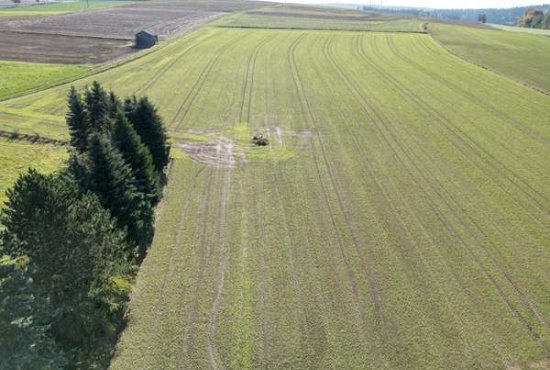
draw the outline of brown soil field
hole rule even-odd
[[[125,40],[107,39],[41,34],[34,34],[15,32],[0,32],[0,59],[4,60],[37,62],[42,63],[87,64],[97,64],[112,60],[132,52],[132,42]]]
[[[156,33],[162,39],[184,32],[223,13],[218,11],[190,10],[202,8],[198,5],[193,7],[194,2],[173,3],[145,2],[116,8],[109,8],[51,16],[22,17],[4,17],[0,26],[0,59],[33,62],[79,64],[97,64],[112,60],[133,52],[132,43],[135,33],[145,29]],[[207,2],[201,6],[205,9],[220,9],[213,6],[217,2],[225,4],[225,1]]]
[[[10,18],[2,22],[0,29],[12,31],[23,31],[47,34],[56,34],[78,36],[86,36],[127,39],[132,40],[135,33],[145,29],[156,33],[163,38],[184,30],[218,14],[214,12],[193,11],[184,9],[166,8],[159,6],[137,4],[122,7],[102,9],[51,16],[28,17],[22,18]]]

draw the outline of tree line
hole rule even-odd
[[[0,256],[4,254],[0,269],[0,369],[93,369],[106,367],[123,320],[131,280],[154,235],[154,210],[161,198],[170,148],[165,128],[156,108],[146,97],[121,100],[112,92],[107,92],[99,83],[95,82],[81,93],[72,87],[68,95],[68,111],[66,119],[70,135],[70,158],[66,167],[56,174],[45,175],[31,168],[24,173],[6,193],[8,199],[0,215],[0,224],[3,228],[0,237]]]
[[[496,8],[476,9],[438,9],[418,8],[396,7],[387,7],[363,6],[362,11],[380,11],[386,13],[406,14],[418,17],[476,23],[484,20],[486,21],[481,23],[491,23],[512,25],[516,24],[519,18],[532,7],[524,7],[504,8],[500,9]],[[536,8],[544,12],[550,11],[550,4],[536,6]],[[483,14],[484,18],[480,19]]]

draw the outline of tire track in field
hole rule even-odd
[[[378,180],[375,175],[376,171],[372,167],[367,159],[363,164],[369,174],[369,178],[374,178],[377,187],[386,200],[386,203],[391,205],[394,214],[401,224],[403,229],[407,231],[417,250],[419,250],[419,246],[414,237],[406,227],[406,223],[401,215],[395,202],[391,200],[384,187]],[[477,353],[476,357],[479,357],[479,351],[476,350],[474,344],[470,341],[465,333],[465,324],[455,312],[452,305],[445,296],[440,285],[434,277],[434,273],[418,252],[417,253],[426,269],[432,277],[432,281],[436,284],[449,309],[459,324],[463,338],[467,343],[472,353]],[[357,53],[361,55],[373,70],[381,75],[391,83],[395,83],[395,87],[399,88],[400,84],[389,74],[387,74],[374,63],[370,61],[362,49],[362,40],[363,36],[358,36],[356,45]],[[416,212],[414,207],[403,199],[400,200],[405,206],[424,236],[432,245],[436,245],[423,223],[418,220],[422,219],[421,215]],[[454,270],[450,268],[450,264],[441,252],[437,248],[436,253],[440,260],[444,262],[446,269],[453,277],[458,284],[461,291],[470,297],[470,301],[472,301],[471,295],[465,288],[464,284]],[[363,146],[359,144],[357,138],[361,137],[368,142],[362,130],[352,132],[347,126],[345,126],[354,142],[356,150],[362,153],[362,158],[367,158],[368,156]],[[495,348],[503,360],[506,356],[509,364],[512,360],[511,357],[502,350],[502,345],[500,342]],[[497,335],[485,325],[483,325],[484,331],[488,333],[498,343]],[[475,305],[473,307],[478,317],[483,318]],[[345,121],[343,112],[339,109],[341,119]],[[398,189],[397,185],[392,181],[394,188]],[[414,135],[407,133],[408,138]]]
[[[429,275],[431,277],[430,281],[435,284],[440,295],[444,300],[447,307],[452,314],[455,320],[457,320],[462,339],[467,345],[474,357],[479,364],[480,353],[475,347],[466,334],[465,324],[456,313],[446,296],[441,285],[434,276],[434,272],[430,269],[419,251],[420,249],[418,243],[403,219],[395,203],[389,196],[380,182],[377,178],[374,170],[368,160],[361,162],[368,174],[370,178],[374,179],[376,187],[383,196],[386,204],[390,205],[393,212],[389,212],[388,215],[395,216],[402,230],[406,232],[408,236],[409,243],[404,240],[400,240],[398,244],[401,243],[408,245],[412,243],[415,249],[415,257],[421,261],[424,270],[428,273],[424,275],[419,272],[419,276]],[[352,138],[354,149],[361,153],[361,158],[367,158],[368,156],[363,146],[358,141],[357,137],[362,137],[367,142],[364,135],[361,130],[357,131],[352,131],[348,125],[344,125],[348,134],[348,137]],[[431,237],[425,229],[423,224],[418,221],[421,218],[416,214],[412,218],[422,231],[424,235],[431,243],[435,245]],[[331,37],[325,42],[324,54],[331,64],[332,68],[336,70],[338,67],[334,63],[328,51],[331,41]],[[337,108],[342,122],[346,121],[344,114],[339,106]],[[362,175],[361,180],[366,188],[371,188]],[[422,285],[420,288],[428,295],[429,287]],[[408,203],[402,200],[410,214],[412,209]],[[325,81],[326,88],[330,91],[330,85]],[[449,270],[446,260],[447,270],[456,277],[453,271]],[[408,253],[407,248],[403,248],[402,253]],[[397,190],[397,185],[393,185]],[[442,363],[445,363],[442,358]]]
[[[379,333],[383,336],[388,336],[390,341],[395,342],[391,339],[393,330],[390,329],[391,324],[384,314],[381,299],[379,293],[375,275],[372,270],[368,265],[358,245],[358,241],[355,234],[351,228],[349,216],[343,202],[342,196],[334,178],[333,170],[324,150],[323,139],[310,105],[304,92],[302,82],[299,76],[295,55],[295,50],[297,46],[307,35],[305,32],[289,49],[289,60],[291,67],[291,73],[298,95],[300,102],[300,106],[308,124],[315,128],[315,133],[319,140],[321,149],[331,182],[346,223],[350,229],[355,248],[360,258],[361,269],[367,278],[370,289],[369,290],[374,305],[375,325],[379,326]],[[319,159],[311,137],[308,141],[313,158],[318,180],[322,190],[323,196],[331,222],[336,234],[341,254],[346,266],[356,304],[359,308],[362,320],[362,326],[366,329],[366,323],[365,310],[360,300],[356,280],[346,255],[342,236],[335,220],[335,213],[330,202],[327,190],[323,182],[320,168]],[[381,368],[381,356],[378,351],[373,354],[376,368]],[[399,352],[397,354],[401,368],[406,368],[405,364]]]
[[[479,232],[484,238],[484,239],[489,241],[493,248],[502,259],[503,257],[496,245],[492,241],[470,216],[465,214],[469,221],[477,228]],[[516,201],[512,196],[511,198],[515,204],[521,207],[531,218],[534,221],[543,229],[547,228],[547,225],[542,224],[539,219],[535,216],[528,210],[522,205]],[[440,170],[438,171],[446,178],[448,182],[453,184],[455,187],[460,188],[454,180],[445,173]],[[444,187],[440,186],[441,189],[447,193],[447,195],[452,202],[454,202],[456,208],[460,209],[459,203],[453,199],[450,193],[446,191]],[[502,232],[502,228],[497,228],[491,224],[490,227],[498,234],[504,239],[506,239]],[[422,145],[418,145],[421,151],[423,151],[428,158],[430,154],[427,154]],[[413,99],[417,99],[409,89],[409,94]],[[425,107],[420,104],[418,104],[419,107],[427,111]],[[482,196],[482,191],[475,185],[478,191]],[[508,274],[505,269],[501,268],[504,274]],[[497,182],[497,184],[502,190],[507,191],[503,188]],[[391,64],[391,62],[386,59],[386,63]],[[368,61],[366,55],[363,56]],[[408,136],[412,137],[409,132]],[[445,121],[440,123],[445,124]],[[391,76],[388,77],[391,79]],[[404,129],[406,130],[406,126]],[[474,165],[476,164],[472,162]],[[478,238],[478,242],[480,242]],[[434,160],[430,159],[432,161]]]
[[[428,103],[419,98],[412,91],[401,84],[388,73],[384,72],[371,61],[364,51],[361,46],[360,52],[363,59],[374,70],[380,75],[385,73],[385,79],[393,85],[398,92],[412,104],[416,106],[419,112],[424,113],[427,119],[435,119],[445,127],[446,127],[450,138],[460,139],[448,126],[456,127],[447,117],[441,114],[438,110]],[[488,177],[498,188],[507,194],[514,203],[519,207],[536,223],[543,227],[548,227],[540,222],[540,217],[536,216],[521,203],[516,198],[509,190],[493,178]],[[485,170],[468,155],[469,154],[450,140],[448,142],[464,156],[474,167],[478,168],[481,172],[485,173]],[[373,50],[378,51],[373,38],[371,42]],[[443,104],[446,103],[431,94],[430,95]],[[393,64],[390,59],[384,58],[389,65]],[[423,146],[419,147],[422,151]]]
[[[258,192],[256,186],[253,186],[254,192],[253,194],[255,207],[255,214],[261,213],[260,220],[260,239],[258,244],[258,248],[260,255],[260,269],[261,275],[259,280],[260,288],[262,292],[262,312],[265,317],[270,313],[269,306],[269,302],[265,279],[267,272],[265,257],[265,236],[266,232],[265,228],[266,222],[265,212],[258,212],[257,205]],[[264,363],[263,370],[267,370],[270,362],[270,348],[268,342],[268,330],[270,326],[266,324],[266,320],[263,316],[262,321],[262,345],[264,350],[262,358]],[[262,210],[268,209],[268,205],[265,197],[266,191],[266,184],[265,161],[262,164],[262,192],[261,190],[262,198]]]
[[[257,58],[260,51],[265,45],[267,43],[277,35],[275,34],[270,35],[257,44],[251,54],[248,61],[246,74],[245,78],[245,82],[243,85],[241,93],[241,102],[240,107],[239,122],[243,122],[244,113],[243,114],[246,103],[248,104],[247,108],[246,121],[248,124],[250,121],[250,113],[252,106],[253,92]]]
[[[504,302],[506,303],[514,315],[526,328],[534,340],[537,341],[539,336],[533,329],[527,320],[519,311],[500,285],[489,271],[486,266],[472,250],[457,230],[455,230],[452,224],[438,208],[424,188],[406,165],[403,159],[391,144],[382,127],[386,128],[388,134],[393,140],[400,150],[422,178],[446,205],[457,218],[457,220],[461,220],[450,206],[447,200],[443,197],[436,186],[430,181],[428,177],[416,164],[412,159],[402,143],[398,140],[392,124],[382,112],[375,109],[358,93],[358,89],[353,80],[342,74],[344,80],[352,92],[355,99],[362,106],[365,113],[372,121],[375,125],[392,152],[395,158],[409,174],[409,176],[415,183],[422,192],[434,211],[446,227],[461,243],[468,253],[473,259],[484,274],[494,286]],[[540,317],[537,313],[532,311],[535,317]],[[370,114],[371,109],[376,119]],[[377,121],[383,123],[381,126]],[[545,326],[544,322],[540,322]]]
[[[206,196],[201,199],[204,203],[197,219],[203,219],[197,226],[202,225],[198,238],[199,241],[196,247],[201,248],[201,254],[199,264],[197,270],[197,275],[194,296],[194,301],[190,311],[186,311],[188,316],[187,323],[187,328],[183,344],[180,347],[176,364],[176,370],[181,369],[183,363],[186,369],[194,369],[191,365],[191,351],[194,347],[194,343],[196,320],[198,313],[199,302],[204,281],[204,276],[206,269],[206,263],[211,259],[212,243],[208,229],[208,221],[210,214],[210,199],[212,191],[212,184],[213,172],[210,170],[207,183],[204,189]],[[206,248],[201,247],[206,246]]]
[[[532,327],[515,306],[495,279],[488,271],[484,264],[473,252],[465,241],[453,227],[451,222],[445,221],[445,223],[467,250],[470,255],[476,262],[484,273],[493,284],[501,296],[501,297],[508,305],[518,320],[523,323],[534,340],[538,342],[538,334],[534,332]],[[457,219],[469,230],[460,217],[456,213],[453,207],[451,207],[446,199],[442,196],[437,187],[432,184],[424,172],[423,173],[409,156],[407,151],[402,147],[395,134],[389,130],[390,135],[394,138],[394,140],[409,161],[425,181],[446,205]],[[445,219],[445,217],[439,210],[429,195],[412,174],[406,165],[402,162],[405,169],[411,174],[411,178],[416,182],[425,195],[427,200],[433,205],[435,211]],[[533,314],[536,318],[540,319],[541,317],[538,313],[531,310]],[[388,125],[385,126],[394,128],[387,119]],[[511,281],[508,281],[512,287],[517,288]],[[525,297],[520,294],[520,299],[523,299],[525,304]],[[532,308],[531,304],[528,300],[528,308]],[[504,274],[505,278],[508,280],[508,275]],[[548,352],[547,348],[545,344],[542,344],[547,351]],[[548,324],[541,322],[544,327]],[[378,113],[383,116],[381,112]],[[485,248],[484,251],[488,253]],[[503,273],[502,269],[499,270]]]
[[[220,178],[219,201],[219,211],[217,237],[218,255],[218,272],[216,280],[215,292],[215,296],[208,323],[208,356],[210,364],[214,370],[223,370],[225,368],[219,355],[215,343],[215,338],[217,327],[217,321],[225,279],[225,273],[229,260],[229,255],[224,237],[224,230],[226,222],[227,206],[230,195],[229,195],[231,179],[231,170],[226,168],[220,168],[218,171]]]
[[[449,136],[455,139],[476,154],[476,158],[492,168],[506,180],[514,185],[527,199],[531,203],[535,202],[535,208],[544,213],[548,213],[541,204],[523,189],[508,176],[498,169],[496,165],[487,160],[476,148],[480,148],[476,143],[470,144],[473,140],[451,121],[438,110],[428,103],[423,101],[415,95],[412,91],[401,85],[394,79],[395,86],[412,102],[419,107],[421,112],[425,112],[430,119],[436,118],[447,130]],[[495,184],[500,189],[509,195],[512,200],[526,212],[537,224],[542,225],[539,217],[536,216],[521,203],[516,198],[510,191],[494,178],[490,178]],[[470,157],[471,153],[466,152],[452,141],[448,142],[459,151],[464,157],[468,159],[470,163],[484,173],[487,171],[477,163]],[[447,104],[435,95],[429,94],[442,104]],[[465,138],[456,133],[454,130],[460,132]],[[481,148],[488,156],[492,156],[482,148]],[[373,42],[373,50],[377,49]],[[369,59],[364,53],[365,60]],[[391,64],[391,60],[387,60],[387,63]]]
[[[206,40],[211,38],[215,35],[213,34],[190,46],[186,49],[180,52],[173,60],[163,67],[156,73],[139,89],[135,90],[134,95],[140,95],[143,91],[147,90],[155,83],[170,69],[193,49],[197,46],[202,44]],[[142,68],[143,68],[148,65],[144,63]],[[169,55],[169,53],[165,53]],[[172,51],[171,50],[166,51]]]
[[[416,258],[420,260],[424,267],[424,271],[430,271],[429,275],[433,276],[433,272],[428,268],[426,263],[419,253],[419,247],[415,238],[407,227],[395,205],[387,195],[383,188],[377,179],[374,170],[366,163],[369,176],[375,180],[377,186],[383,195],[386,203],[390,205],[395,212],[394,214],[388,213],[387,217],[395,216],[402,229],[409,237],[404,237],[397,234],[392,234],[399,239],[396,247],[401,244],[406,245],[413,245],[416,250]],[[324,46],[323,51],[326,58],[330,63],[332,68],[339,74],[343,80],[345,74],[332,57],[330,50],[332,45],[332,38],[328,38]],[[415,271],[412,276],[409,270],[407,274],[415,286],[429,296],[429,287],[422,283],[420,277],[425,275]],[[355,149],[362,153],[366,155],[364,150],[357,140],[358,137],[364,137],[363,132],[352,132],[349,127],[345,125],[347,133],[352,139]],[[475,350],[471,342],[467,340],[464,334],[462,335],[469,347],[471,352],[479,363],[479,352]],[[441,287],[433,277],[431,281],[436,284],[441,296],[444,297]],[[410,254],[409,248],[401,248],[402,255]],[[339,114],[344,122],[342,110],[338,107]],[[440,359],[441,363],[446,363],[438,352],[437,355]],[[370,187],[361,176],[362,181],[368,189]],[[442,326],[437,321],[436,325]],[[444,302],[449,306],[448,301]],[[418,270],[422,266],[417,266]],[[464,325],[460,326],[463,330]],[[330,90],[330,87],[326,87]]]
[[[439,83],[442,84],[455,93],[456,91],[455,87],[456,85],[434,73],[402,54],[394,44],[393,39],[388,39],[388,45],[395,55],[414,69],[423,68],[423,74],[430,73],[432,78]],[[472,94],[458,87],[462,91],[468,96],[463,95],[465,99],[484,109],[484,111],[489,111],[494,115],[509,124],[511,119],[516,124],[522,124],[500,111],[497,111],[493,108],[482,102]],[[544,171],[545,166],[531,158],[530,161],[535,162],[538,167],[543,168],[542,172],[533,168],[530,163],[522,160],[513,152],[509,148],[506,142],[494,138],[495,141],[499,142],[501,147],[525,166],[531,169],[532,172],[536,172],[540,177],[548,179],[545,169]],[[423,39],[414,38],[423,45],[416,45],[416,42],[411,42],[420,53],[426,54],[426,50],[430,50],[430,55],[435,53],[425,44]],[[481,78],[475,81],[479,86],[483,86],[487,89],[494,90],[494,86],[487,85]],[[484,125],[477,125],[476,128],[484,132],[488,131],[483,129]],[[534,139],[531,134],[524,136],[540,143],[540,140]],[[545,138],[546,142],[540,144],[548,148],[548,143],[550,139]],[[453,106],[453,110],[459,115],[463,116],[462,112],[456,110]],[[454,67],[454,64],[447,62],[448,65],[455,68],[460,68],[461,66]],[[532,152],[536,150],[529,147],[528,150]],[[496,135],[492,133],[487,137],[492,137]],[[464,118],[470,120],[468,116]],[[439,58],[438,62],[443,59]],[[415,62],[415,65],[410,64]]]
[[[146,342],[147,351],[151,349],[153,338],[158,334],[158,325],[162,311],[160,307],[164,304],[166,297],[166,290],[168,281],[170,280],[174,272],[176,256],[176,251],[180,244],[185,230],[184,225],[186,212],[182,212],[179,223],[178,231],[175,236],[174,241],[170,249],[168,267],[164,275],[160,290],[157,297],[156,302],[153,307],[153,313],[154,311],[153,319]],[[193,199],[193,195],[197,185],[198,180],[204,168],[198,170],[193,179],[190,187],[190,191],[187,193],[183,203],[183,209],[187,209]],[[170,193],[168,192],[164,201],[169,202]]]
[[[202,89],[213,68],[217,63],[221,55],[231,46],[244,39],[247,34],[244,34],[239,37],[232,39],[219,48],[207,65],[202,71],[187,95],[176,112],[170,124],[171,127],[179,118],[179,121],[173,130],[178,131],[189,112],[196,98]]]
[[[458,92],[464,97],[473,103],[485,109],[498,116],[521,131],[532,137],[535,140],[546,146],[550,146],[550,138],[544,136],[519,122],[511,117],[501,110],[490,105],[483,103],[476,97],[456,84],[444,79],[439,75],[433,72],[407,57],[399,53],[398,52],[399,57],[403,58],[413,66],[421,71],[426,75],[430,75],[431,78],[452,89],[453,91]],[[421,45],[422,50],[431,54],[433,54],[432,49],[424,43],[424,39],[415,38]],[[479,84],[492,91],[493,87],[484,83],[484,81],[479,81]],[[446,59],[444,58],[440,58],[439,60]],[[395,44],[391,46],[395,48]]]
[[[525,167],[530,169],[531,172],[535,173],[541,178],[548,180],[549,178],[545,170],[545,166],[534,158],[529,158],[529,160],[523,160],[520,156],[510,149],[506,138],[501,139],[492,132],[486,129],[484,125],[476,125],[476,128],[498,143],[501,148]],[[419,53],[426,55],[427,49],[432,56],[435,52],[429,46],[425,44],[423,39],[414,38],[411,43]],[[417,67],[412,65],[408,62],[401,58],[405,57],[398,49],[393,40],[388,40],[388,45],[391,51],[399,58],[414,69]],[[482,103],[480,99],[469,93],[470,98],[466,98],[469,102],[476,101],[478,106],[483,106],[484,111],[488,111],[485,104]],[[486,89],[495,90],[495,85],[487,85],[483,79],[478,79],[475,84],[481,86]],[[472,121],[467,117],[453,106],[453,110],[459,115],[464,117],[465,120]],[[536,154],[540,154],[535,148],[527,147],[524,150]],[[454,68],[461,68],[462,66],[446,61],[447,65]],[[500,115],[491,112],[497,117],[504,121],[508,120]],[[445,83],[443,78],[439,77],[436,81],[439,83]],[[528,135],[522,135],[526,138],[534,139]],[[448,84],[447,88],[455,92]],[[506,93],[502,98],[509,97]],[[408,57],[409,61],[415,62]],[[439,57],[438,61],[443,60]],[[451,84],[448,80],[445,82]],[[535,168],[532,164],[536,164]],[[542,170],[537,169],[542,167]],[[419,45],[416,44],[418,40]]]
[[[454,84],[441,78],[441,77],[423,67],[414,61],[401,54],[395,47],[393,40],[389,39],[390,45],[397,57],[410,65],[415,69],[453,91],[458,92],[464,97],[476,105],[489,111],[498,116],[503,120],[508,121],[513,120],[501,112],[484,104],[470,94]],[[464,136],[480,151],[497,163],[497,165],[491,164],[493,167],[498,166],[503,167],[498,172],[507,172],[512,175],[517,181],[511,180],[510,176],[506,176],[508,180],[518,187],[517,180],[550,205],[550,199],[535,189],[518,175],[477,143],[467,134],[462,130],[454,125],[453,126]],[[540,200],[535,199],[532,195],[529,196],[540,205]],[[545,141],[550,142],[550,139],[544,138]],[[546,213],[548,213],[548,207],[546,206]],[[533,137],[537,141],[541,140]],[[527,193],[524,189],[523,193]]]
[[[433,47],[434,46],[438,49],[435,49],[427,45],[425,46],[430,50],[431,54],[448,56],[452,56],[453,65],[462,66],[466,63],[472,65],[489,72],[494,76],[501,78],[504,78],[510,81],[523,86],[524,87],[544,95],[549,95],[549,92],[544,89],[533,86],[528,83],[515,79],[515,78],[499,72],[467,58],[454,51],[451,47],[447,47],[431,29],[428,33],[434,41]],[[546,109],[546,105],[540,103],[540,102],[527,99],[522,96],[516,95],[516,98],[522,99],[525,105],[531,105],[533,103],[543,110]],[[517,103],[517,100],[508,99],[509,102],[513,103]],[[490,85],[484,84],[485,88],[492,88]],[[524,112],[529,113],[529,112],[524,110]],[[449,60],[447,64],[451,63]],[[479,37],[476,34],[475,37]]]
[[[385,72],[379,68],[372,62],[371,62],[362,49],[362,44],[359,44],[360,52],[362,55],[364,60],[368,63],[370,67],[377,70],[389,83],[394,85],[396,89],[401,91],[403,95],[414,101],[418,108],[429,114],[427,109],[423,104],[418,102],[418,98],[409,90],[400,86],[399,82],[392,77],[391,74]],[[466,215],[471,223],[475,226],[484,237],[485,239],[490,241],[494,248],[498,254],[498,249],[470,216]],[[524,206],[519,203],[512,197],[511,198],[513,201],[532,217],[533,220],[539,224],[543,228],[547,227],[538,221],[538,219],[529,212]],[[439,170],[440,173],[446,178],[448,182],[452,184],[459,189],[459,185],[443,171]],[[459,203],[452,198],[451,194],[446,191],[444,187],[439,184],[438,186],[444,191],[446,192],[448,197],[453,200],[456,208],[460,209]],[[423,145],[420,144],[416,146],[433,162],[433,158],[430,158],[429,154],[423,149]],[[505,239],[500,228],[498,230],[491,225],[492,229],[494,230]],[[412,133],[407,132],[407,137],[413,137]],[[482,195],[482,191],[475,185],[478,192]],[[391,64],[390,60],[386,60],[386,63]],[[404,130],[408,131],[405,124]],[[497,182],[497,186],[501,187]],[[472,162],[472,164],[476,164]]]

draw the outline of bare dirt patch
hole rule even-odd
[[[220,137],[219,140],[213,141],[190,141],[179,144],[178,147],[190,156],[193,160],[211,166],[222,168],[232,168],[236,167],[238,162],[246,163],[246,157],[244,149],[236,145],[234,141],[231,139]]]
[[[4,60],[37,62],[44,63],[85,64],[95,64],[100,63],[117,58],[132,52],[131,42],[122,40],[106,39],[39,34],[31,34],[16,32],[5,32],[0,32],[0,59]]]
[[[162,37],[168,37],[195,25],[199,22],[204,21],[217,14],[213,12],[193,11],[191,10],[138,4],[114,8],[110,8],[64,14],[52,16],[44,16],[17,18],[10,18],[0,26],[2,30],[31,32],[47,34],[90,37],[113,38],[132,40],[137,32],[145,29],[153,32]]]
[[[3,17],[0,26],[0,59],[35,62],[82,64],[95,64],[114,59],[134,51],[132,47],[135,34],[143,29],[154,32],[164,39],[189,30],[221,14],[221,12],[195,10],[185,7],[180,7],[167,3],[144,3],[117,7],[49,16],[19,17]]]

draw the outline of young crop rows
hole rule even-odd
[[[169,43],[154,53],[93,77],[123,95],[146,94],[157,104],[171,130],[175,159],[171,166],[169,186],[160,211],[154,244],[140,271],[130,307],[129,321],[112,363],[111,369],[389,369],[492,369],[541,368],[550,351],[550,252],[548,245],[550,194],[550,123],[547,112],[550,97],[461,60],[441,48],[429,35],[330,31],[241,30],[211,27],[202,29]],[[0,103],[0,127],[67,138],[63,123],[66,86]],[[255,147],[250,140],[258,132],[269,139],[268,147]]]

